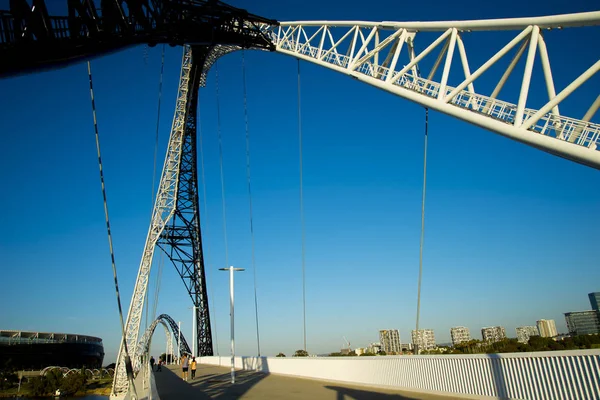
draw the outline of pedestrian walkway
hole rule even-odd
[[[162,372],[155,372],[154,375],[159,395],[161,400],[183,400],[188,399],[201,400],[216,399],[220,400],[239,399],[331,400],[430,400],[462,399],[458,397],[437,395],[343,384],[338,382],[332,382],[247,371],[236,371],[236,383],[232,386],[229,368],[199,364],[195,380],[184,381],[181,377],[181,368],[175,365],[162,368]]]

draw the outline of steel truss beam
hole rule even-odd
[[[276,24],[278,22],[254,15],[216,0],[100,0],[101,8],[96,8],[93,0],[66,0],[67,15],[49,16],[44,0],[10,0],[10,10],[0,10],[0,77],[68,64],[87,58],[139,44],[155,45],[159,43],[174,45],[190,44],[207,46],[222,45],[233,45],[249,48],[274,50],[274,46],[260,28],[260,24]]]
[[[583,13],[545,17],[472,21],[426,22],[403,22],[319,21],[283,22],[278,26],[262,26],[275,44],[278,52],[296,57],[339,72],[417,103],[558,156],[595,168],[600,169],[600,124],[591,121],[600,105],[600,94],[591,105],[579,104],[582,109],[580,119],[561,115],[559,105],[578,88],[585,84],[597,93],[598,89],[588,82],[600,71],[600,51],[591,49],[596,55],[596,61],[590,66],[572,65],[577,75],[557,94],[543,30],[600,25],[600,12]],[[470,64],[463,38],[481,31],[499,31],[516,30],[516,35],[480,66]],[[540,59],[548,100],[541,108],[527,108],[531,79],[537,72],[533,67],[536,58]],[[495,66],[501,65],[509,53],[514,54],[492,93],[486,95],[479,78]],[[518,92],[506,90],[498,97],[523,55],[525,59]],[[434,61],[428,74],[420,75],[425,58]],[[440,32],[434,38],[419,32]],[[488,72],[486,81],[491,78]]]

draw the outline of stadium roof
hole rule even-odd
[[[97,337],[77,334],[62,333],[42,332],[7,330],[0,330],[0,342],[11,342],[13,341],[22,343],[25,341],[35,342],[39,343],[58,342],[93,343],[102,343],[102,339]]]

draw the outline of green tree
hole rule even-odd
[[[381,351],[377,354],[383,356],[387,355],[388,354],[384,351]]]
[[[281,352],[275,357],[285,357],[287,356],[283,353]]]
[[[60,388],[63,380],[63,374],[61,370],[57,369],[53,369],[47,372],[45,377],[47,381],[49,392],[53,393],[58,389]]]
[[[61,391],[61,394],[72,395],[76,394],[79,391],[84,389],[86,384],[86,377],[84,371],[79,372],[75,372],[71,373],[64,378],[60,387]]]
[[[48,382],[47,378],[44,376],[38,376],[29,379],[28,384],[29,388],[31,392],[34,396],[44,396],[48,394],[53,393],[50,388]]]
[[[307,351],[305,350],[296,350],[295,354],[294,352],[294,357],[307,357],[309,355]]]
[[[0,389],[3,390],[8,389],[16,385],[18,381],[18,377],[17,374],[12,371],[4,370],[5,371],[0,371]]]
[[[375,356],[376,354],[368,352],[364,352],[366,353],[361,354],[361,356]]]

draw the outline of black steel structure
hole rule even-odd
[[[169,257],[183,281],[196,309],[197,344],[198,354],[202,356],[213,355],[212,337],[206,285],[201,233],[198,194],[197,153],[196,145],[197,141],[197,121],[198,93],[202,69],[210,48],[198,46],[192,46],[192,65],[188,87],[189,96],[186,113],[182,152],[176,194],[177,201],[175,211],[169,223],[164,229],[157,244]]]
[[[196,139],[196,125],[199,87],[204,85],[207,71],[219,56],[241,48],[249,48],[275,51],[275,46],[264,32],[264,26],[277,25],[277,21],[260,17],[216,0],[99,0],[100,8],[91,0],[66,0],[67,6],[64,16],[50,16],[44,0],[9,0],[10,10],[0,10],[0,78],[40,70],[63,66],[99,55],[139,44],[191,45],[193,62],[190,74],[183,146],[176,190],[176,208],[172,218],[163,231],[157,244],[169,257],[177,270],[196,308],[198,356],[213,355],[213,345],[203,259],[198,198],[198,185]],[[181,350],[190,353],[189,345],[182,339]],[[175,333],[179,329],[169,316],[168,321]]]
[[[167,314],[162,314],[157,317],[157,319],[161,319],[167,322],[171,328],[172,332],[175,337],[180,339],[179,343],[179,347],[181,354],[191,354],[190,348],[183,334],[179,332],[178,324]]]
[[[0,10],[0,77],[55,67],[139,44],[155,45],[159,43],[178,45],[190,44],[203,46],[228,45],[269,50],[274,50],[274,46],[261,30],[261,24],[278,25],[276,21],[254,15],[216,0],[98,0],[101,6],[97,8],[93,0],[66,0],[65,16],[50,16],[44,0],[32,0],[31,4],[26,0],[9,0],[10,10]]]

